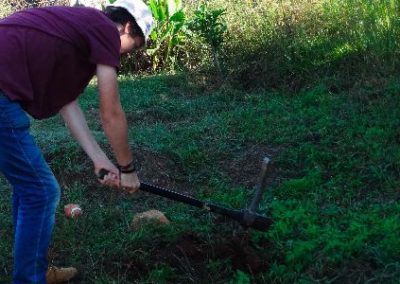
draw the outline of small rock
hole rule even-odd
[[[170,222],[165,216],[162,212],[153,209],[153,210],[146,211],[141,213],[137,213],[134,217],[131,223],[131,227],[135,230],[139,229],[143,223],[148,221],[153,222],[157,224],[170,224]]]
[[[49,267],[46,275],[46,279],[48,284],[60,283],[64,283],[68,281],[76,276],[78,272],[76,268],[72,267],[62,267],[60,268],[52,266],[53,267]]]

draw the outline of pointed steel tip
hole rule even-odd
[[[267,156],[263,158],[263,163],[266,164],[267,164],[271,161],[269,157],[268,158]]]

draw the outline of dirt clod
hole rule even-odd
[[[145,222],[153,222],[156,224],[170,224],[170,222],[165,216],[162,212],[152,209],[154,210],[151,210],[136,214],[133,219],[131,223],[131,226],[133,230],[139,230],[144,221]]]

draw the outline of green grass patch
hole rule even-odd
[[[266,192],[260,205],[260,212],[272,216],[274,223],[268,232],[244,232],[233,222],[202,210],[144,193],[129,195],[98,185],[90,162],[69,135],[59,117],[33,123],[32,131],[59,180],[63,190],[51,251],[51,261],[56,265],[74,265],[80,270],[79,281],[86,283],[181,283],[185,282],[204,283],[268,283],[350,281],[395,282],[400,276],[398,257],[400,250],[397,239],[400,231],[398,198],[400,145],[397,130],[400,124],[399,81],[393,80],[367,101],[354,93],[333,94],[323,83],[294,94],[284,92],[261,90],[246,92],[227,87],[205,93],[182,83],[186,76],[160,76],[121,78],[121,98],[130,123],[129,136],[131,145],[142,167],[140,175],[143,180],[193,195],[198,198],[239,209],[249,205],[263,156],[271,156],[273,163]],[[0,199],[0,220],[2,281],[11,281],[11,191],[3,178],[0,187],[3,193]],[[98,141],[111,154],[97,116],[97,96],[94,85],[90,85],[80,102]],[[130,224],[135,213],[155,208],[161,210],[173,223],[167,227],[145,224],[139,231],[133,231]],[[81,204],[85,214],[77,220],[64,219],[62,206],[72,202]],[[370,89],[359,89],[360,93],[370,94]]]

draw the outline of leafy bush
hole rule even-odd
[[[153,30],[150,37],[152,43],[147,52],[150,56],[152,60],[152,67],[153,71],[158,70],[163,67],[166,68],[175,66],[177,52],[176,51],[180,46],[180,44],[184,41],[186,37],[184,29],[186,22],[186,17],[183,9],[181,0],[149,0],[148,4],[152,12],[155,22]]]
[[[192,31],[197,32],[200,37],[204,39],[206,43],[210,46],[215,64],[219,72],[220,79],[222,79],[223,73],[220,62],[219,55],[224,38],[227,27],[225,22],[220,19],[225,10],[221,9],[209,10],[207,6],[203,4],[194,12],[194,17],[189,23],[189,27]]]

